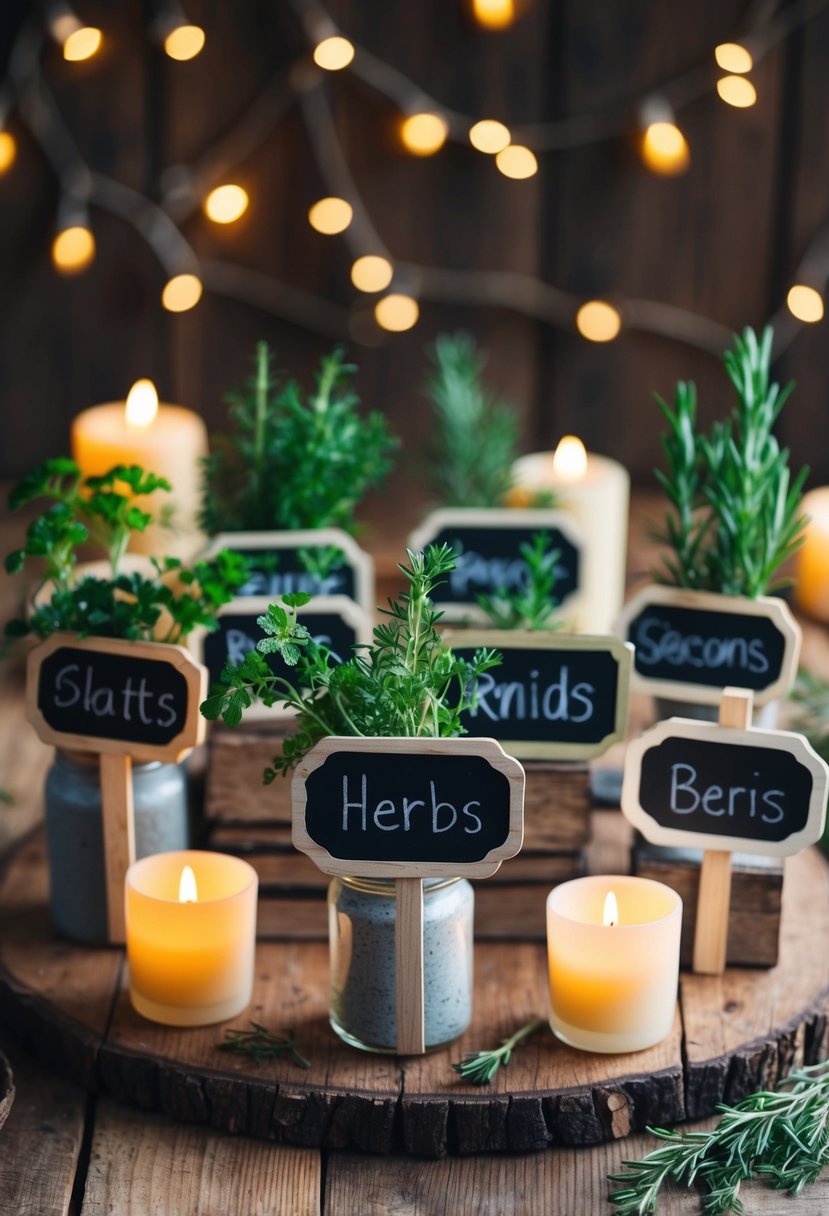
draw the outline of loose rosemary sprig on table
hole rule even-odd
[[[501,1066],[508,1066],[514,1050],[516,1046],[546,1024],[545,1018],[536,1017],[524,1025],[511,1036],[501,1041],[500,1046],[494,1049],[465,1054],[461,1061],[452,1064],[453,1070],[466,1080],[475,1085],[486,1085],[490,1083]]]
[[[299,1067],[306,1070],[312,1066],[298,1051],[296,1045],[295,1030],[289,1029],[282,1038],[279,1034],[273,1034],[260,1024],[251,1021],[252,1031],[233,1028],[225,1030],[225,1039],[215,1045],[218,1050],[247,1055],[257,1064],[261,1062],[286,1056]]]
[[[781,1092],[761,1091],[750,1095],[734,1106],[719,1105],[722,1118],[710,1132],[682,1132],[650,1127],[649,1131],[665,1143],[636,1163],[625,1160],[626,1172],[609,1176],[610,1181],[626,1184],[609,1195],[609,1201],[616,1206],[618,1216],[649,1216],[657,1211],[659,1190],[667,1180],[690,1187],[699,1179],[708,1190],[703,1203],[706,1216],[745,1211],[739,1193],[743,1182],[754,1179],[767,1179],[773,1187],[797,1196],[807,1184],[814,1183],[829,1160],[829,1061],[795,1070],[781,1082]]]

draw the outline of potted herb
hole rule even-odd
[[[388,619],[375,627],[371,646],[360,648],[346,661],[334,661],[330,653],[311,639],[296,615],[306,597],[292,596],[272,605],[260,623],[266,635],[238,668],[228,664],[223,683],[201,707],[206,717],[235,727],[256,698],[271,706],[280,699],[297,712],[282,752],[264,774],[266,784],[292,770],[318,744],[330,736],[368,736],[391,740],[406,737],[430,737],[432,755],[464,732],[461,721],[477,677],[500,661],[495,651],[477,650],[469,661],[457,658],[437,633],[439,617],[431,598],[436,585],[454,569],[454,554],[445,546],[408,554],[409,564],[400,566],[409,588],[385,613]],[[337,877],[329,889],[331,941],[331,1023],[338,1034],[351,1045],[373,1050],[394,1051],[398,1040],[395,998],[395,884],[390,878]],[[424,882],[425,1046],[427,1050],[458,1037],[471,1018],[473,892],[465,878],[443,877]],[[295,672],[292,681],[272,674],[264,656],[277,650]]]
[[[67,458],[47,460],[19,483],[9,496],[12,511],[37,503],[47,504],[28,525],[24,546],[5,557],[8,574],[37,570],[27,616],[7,622],[6,637],[44,639],[53,637],[123,639],[129,643],[162,642],[177,647],[195,628],[212,628],[218,606],[230,599],[247,574],[246,564],[234,554],[224,554],[186,569],[178,559],[151,559],[138,570],[124,559],[130,536],[147,528],[152,515],[133,504],[134,495],[149,495],[169,484],[136,466],[116,466],[102,476],[83,478],[77,465]],[[95,942],[107,939],[101,788],[96,756],[59,748],[46,781],[45,808],[53,919],[58,929],[76,940]],[[188,811],[185,773],[181,765],[156,761],[132,765],[136,855],[140,856],[188,845]],[[82,704],[95,698],[104,718],[114,713],[113,693],[80,687],[76,672],[68,672],[66,685]],[[90,545],[106,553],[102,574],[100,563],[84,568],[78,556]],[[137,687],[130,708],[140,715],[145,705]]]

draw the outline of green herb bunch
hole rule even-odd
[[[609,1176],[611,1181],[625,1184],[608,1196],[621,1216],[647,1216],[658,1211],[658,1196],[663,1184],[669,1180],[687,1187],[702,1181],[707,1191],[704,1204],[706,1216],[745,1211],[740,1198],[741,1184],[752,1179],[763,1179],[776,1188],[797,1196],[807,1184],[814,1183],[829,1161],[829,1061],[793,1071],[781,1084],[780,1092],[761,1091],[748,1096],[734,1106],[719,1106],[722,1117],[712,1131],[684,1132],[654,1128],[648,1129],[665,1143],[638,1162],[624,1162],[628,1172]]]
[[[226,551],[186,569],[177,558],[151,559],[155,577],[120,569],[132,533],[143,532],[154,517],[135,505],[134,498],[170,488],[169,483],[137,466],[116,466],[101,476],[83,478],[77,465],[66,457],[46,460],[13,489],[8,503],[13,511],[44,498],[49,504],[28,526],[24,546],[5,557],[5,571],[14,575],[35,564],[40,570],[32,591],[30,616],[9,621],[4,629],[8,638],[32,634],[43,639],[60,630],[102,637],[177,642],[198,626],[214,628],[217,609],[230,600],[249,575],[249,562],[239,555]],[[88,544],[103,550],[110,566],[108,576],[77,575],[79,550]]]
[[[479,649],[470,661],[457,658],[441,638],[436,627],[442,614],[434,609],[430,596],[437,582],[454,568],[455,556],[450,546],[429,546],[424,553],[407,552],[409,565],[399,565],[410,589],[384,611],[388,620],[375,627],[371,645],[356,649],[351,658],[338,663],[324,646],[316,644],[297,619],[297,610],[308,600],[306,595],[285,596],[280,604],[272,604],[258,622],[267,634],[238,666],[226,665],[221,684],[202,705],[202,713],[210,720],[220,719],[234,727],[255,699],[272,706],[278,700],[297,711],[293,732],[285,741],[283,752],[265,773],[266,784],[289,770],[321,739],[330,735],[363,736],[453,736],[465,733],[460,715],[473,704],[476,677],[500,662],[500,656],[491,649]],[[295,672],[294,682],[272,672],[264,656],[276,652]]]
[[[656,396],[669,430],[661,437],[668,471],[655,470],[672,508],[656,538],[672,550],[663,560],[664,569],[654,573],[658,581],[681,587],[754,597],[786,583],[774,577],[780,566],[798,548],[805,519],[799,510],[807,468],[791,480],[788,450],[781,448],[772,430],[793,387],[769,382],[773,332],[768,327],[759,339],[749,327],[724,356],[725,369],[737,393],[737,403],[728,419],[714,424],[708,436],[699,432],[697,424],[697,395],[693,383],[677,383],[673,408]]]
[[[789,724],[790,728],[805,735],[811,745],[821,758],[829,764],[829,682],[817,675],[801,668],[790,696],[794,709],[794,713]]]
[[[210,534],[225,531],[298,529],[337,526],[353,531],[355,509],[370,487],[380,486],[387,475],[396,441],[389,435],[384,417],[379,412],[359,413],[359,400],[350,382],[357,368],[345,362],[344,352],[338,348],[322,358],[314,392],[304,397],[296,380],[283,381],[272,369],[273,355],[264,341],[256,347],[255,372],[244,390],[228,394],[230,433],[213,437],[213,452],[205,459],[201,525]]]
[[[539,631],[555,630],[561,627],[561,623],[552,619],[558,603],[554,590],[556,579],[556,566],[561,550],[552,549],[549,532],[537,532],[531,542],[524,542],[518,547],[527,571],[525,585],[514,589],[501,588],[491,595],[481,594],[477,596],[477,603],[493,627],[501,629]]]

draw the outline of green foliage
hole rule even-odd
[[[775,578],[778,568],[798,548],[805,519],[800,512],[801,493],[808,469],[804,469],[791,481],[788,449],[781,449],[772,430],[793,385],[783,388],[769,379],[773,334],[768,327],[759,340],[749,327],[724,356],[725,369],[737,393],[737,404],[728,419],[714,424],[709,435],[698,432],[696,388],[692,383],[678,382],[672,409],[661,397],[656,398],[669,430],[661,437],[668,470],[655,473],[673,508],[656,538],[671,549],[663,560],[664,569],[655,573],[656,580],[680,587],[756,597],[786,582]]]
[[[502,1040],[500,1046],[494,1049],[465,1054],[462,1060],[452,1064],[453,1070],[470,1083],[481,1086],[489,1084],[501,1066],[508,1066],[515,1048],[519,1043],[547,1024],[545,1019],[536,1017],[523,1026],[511,1036]]]
[[[352,530],[354,511],[370,487],[380,485],[391,467],[390,456],[397,442],[389,435],[384,417],[378,412],[359,414],[359,400],[350,383],[356,368],[345,362],[343,350],[337,348],[322,359],[314,391],[305,400],[295,380],[283,381],[272,369],[272,355],[266,343],[259,342],[256,349],[255,373],[244,390],[228,394],[230,433],[214,437],[212,454],[205,460],[201,523],[206,532],[295,529],[337,526]]]
[[[488,617],[488,623],[497,628],[537,631],[559,629],[562,623],[552,620],[558,602],[554,594],[556,564],[561,550],[550,549],[550,533],[539,532],[534,535],[532,543],[522,543],[519,551],[526,565],[527,577],[525,586],[515,589],[501,588],[493,595],[480,594],[477,598],[478,605]]]
[[[296,610],[306,597],[285,597],[258,621],[267,634],[237,667],[227,664],[220,683],[201,707],[206,718],[235,726],[255,699],[271,706],[278,700],[297,711],[292,732],[284,742],[283,753],[265,773],[266,784],[291,769],[321,738],[331,735],[364,736],[453,736],[465,733],[460,716],[472,704],[476,678],[501,660],[494,650],[478,650],[471,661],[458,659],[442,641],[436,627],[441,616],[429,598],[436,584],[455,566],[455,555],[449,546],[429,546],[424,554],[407,551],[410,565],[400,565],[410,589],[384,611],[389,620],[375,627],[372,645],[358,648],[347,661],[337,662],[328,650],[313,641],[297,620]],[[275,652],[297,669],[294,683],[272,673],[262,654]]]
[[[217,1050],[245,1055],[257,1064],[286,1056],[297,1066],[305,1070],[311,1067],[310,1062],[301,1055],[297,1049],[295,1031],[290,1028],[284,1035],[271,1033],[262,1025],[251,1021],[252,1031],[230,1028],[225,1030],[225,1039],[215,1044]]]
[[[829,1162],[829,1061],[793,1071],[781,1084],[780,1092],[758,1091],[733,1106],[719,1105],[722,1117],[712,1131],[684,1132],[653,1128],[647,1129],[665,1143],[638,1162],[623,1161],[627,1172],[610,1176],[611,1181],[626,1184],[608,1196],[621,1216],[656,1214],[660,1187],[669,1180],[689,1188],[700,1180],[707,1190],[704,1205],[706,1216],[745,1211],[740,1198],[741,1184],[752,1179],[763,1179],[776,1188],[797,1196],[805,1186],[814,1182]]]
[[[790,728],[805,735],[811,745],[824,761],[829,762],[829,682],[802,668],[798,672],[797,679],[790,695],[795,711],[790,724]]]

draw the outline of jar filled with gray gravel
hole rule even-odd
[[[365,1050],[394,1053],[396,1049],[397,1028],[396,1005],[396,896],[394,880],[348,877],[333,879],[328,894],[331,978],[331,1026],[346,1043]],[[454,1040],[468,1028],[472,1011],[474,892],[466,879],[424,879],[424,1013],[426,1050],[434,1050]]]

